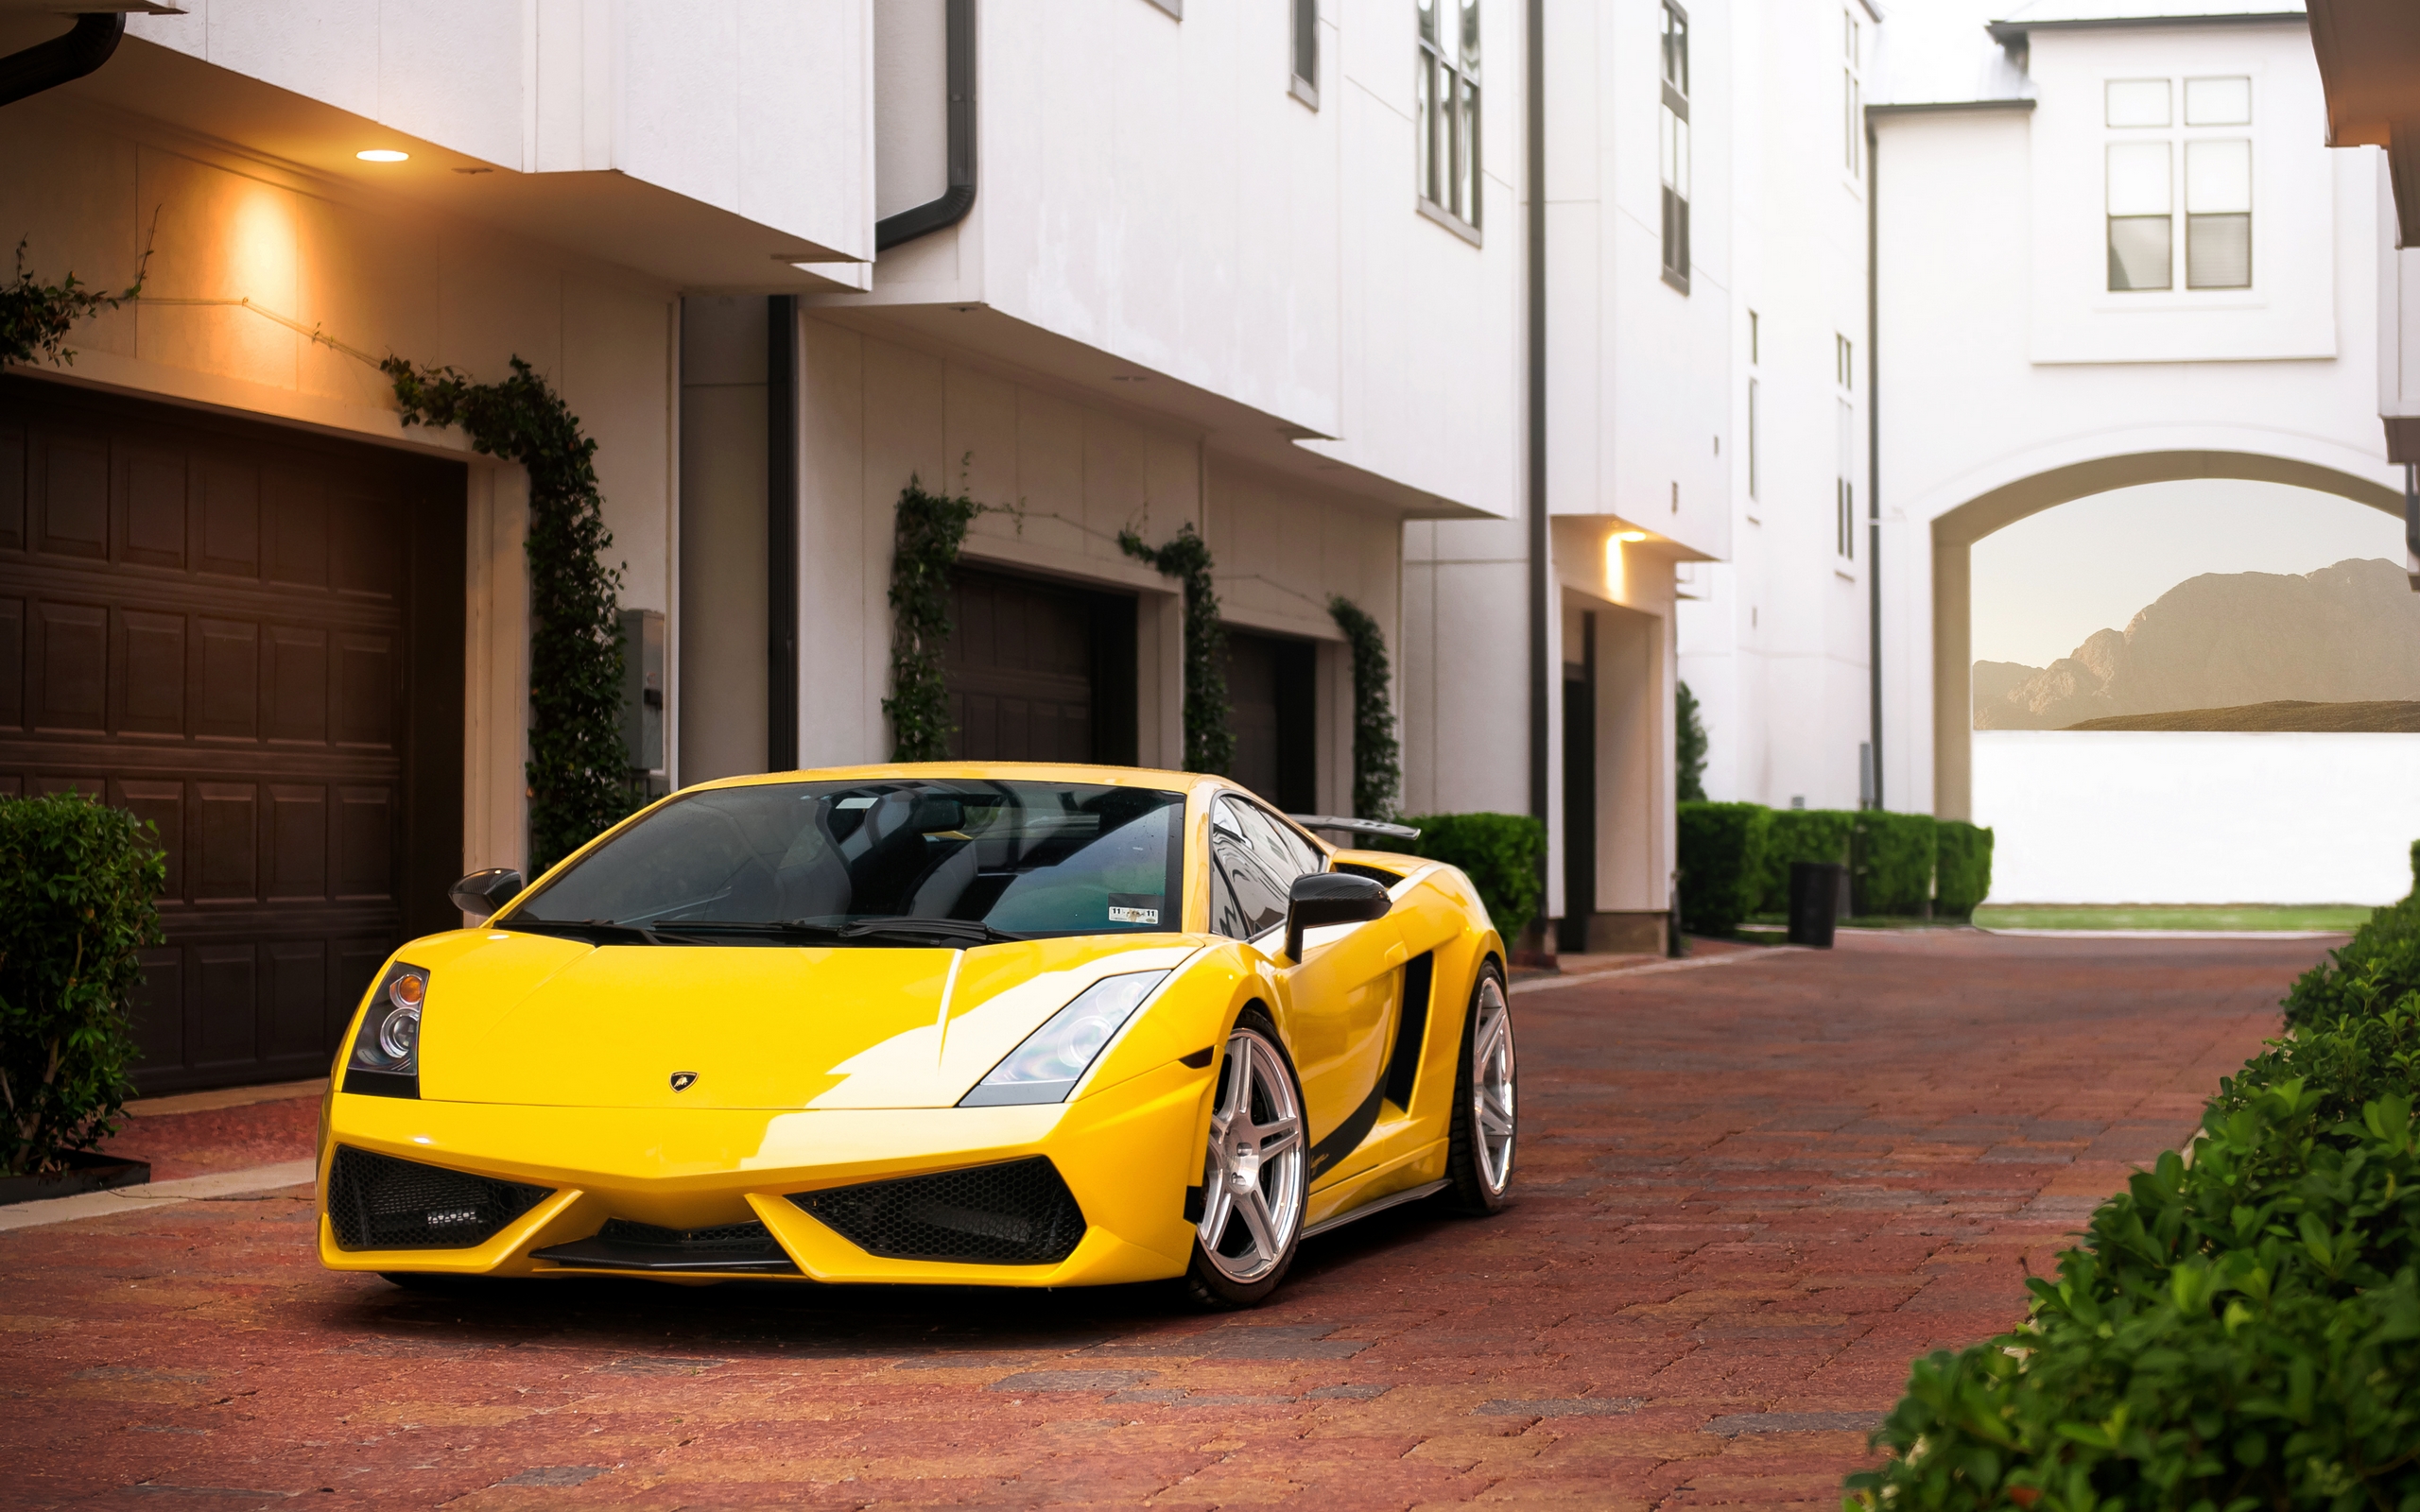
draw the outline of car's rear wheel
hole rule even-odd
[[[1195,1302],[1205,1307],[1233,1308],[1254,1305],[1274,1290],[1289,1267],[1299,1245],[1307,1198],[1307,1143],[1299,1079],[1270,1019],[1250,1008],[1240,1016],[1225,1045],[1210,1120],[1201,1204],[1186,1286]]]
[[[1448,1192],[1453,1207],[1472,1214],[1493,1213],[1505,1206],[1513,1171],[1517,1135],[1517,1068],[1509,1006],[1500,968],[1492,959],[1482,966],[1465,1021],[1457,1074],[1448,1148]]]

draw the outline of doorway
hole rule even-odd
[[[1288,814],[1308,814],[1317,808],[1316,674],[1318,647],[1314,642],[1232,629],[1227,634],[1226,676],[1230,703],[1230,728],[1236,743],[1232,778]]]
[[[160,404],[24,380],[0,380],[0,795],[81,791],[153,823],[167,859],[163,946],[144,953],[135,1081],[143,1093],[318,1075],[385,955],[407,937],[460,925],[445,890],[461,871],[466,470],[460,465]]]
[[[1137,748],[1135,601],[1132,595],[1090,591],[1048,580],[975,569],[959,569],[953,577],[953,628],[945,666],[952,732],[949,751],[956,760],[1133,764]]]

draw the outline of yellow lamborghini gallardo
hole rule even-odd
[[[1202,1305],[1249,1306],[1278,1285],[1305,1237],[1394,1205],[1428,1197],[1479,1214],[1502,1206],[1514,1171],[1516,1071],[1499,941],[1470,882],[1456,868],[1399,853],[1334,849],[1311,832],[1353,833],[1353,820],[1290,820],[1221,778],[1107,767],[954,764],[871,766],[731,780],[683,790],[623,822],[525,888],[510,870],[465,877],[454,898],[484,924],[412,941],[385,965],[346,1036],[321,1121],[320,1255],[326,1265],[415,1283],[436,1276],[607,1276],[1058,1286],[1181,1279]]]

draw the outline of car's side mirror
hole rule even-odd
[[[475,915],[482,919],[493,914],[524,890],[524,878],[518,870],[507,868],[493,868],[474,872],[462,878],[448,890],[451,901],[466,914]]]
[[[1340,873],[1308,873],[1296,879],[1289,889],[1286,949],[1289,960],[1301,961],[1305,930],[1333,924],[1372,920],[1384,917],[1392,905],[1386,888],[1371,878]]]

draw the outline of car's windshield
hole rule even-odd
[[[838,782],[798,782],[706,790],[666,803],[507,910],[496,925],[601,931],[607,942],[777,942],[807,939],[890,946],[978,944],[990,939],[1081,934],[1172,932],[1182,927],[1182,793],[1080,782],[899,778]]]

